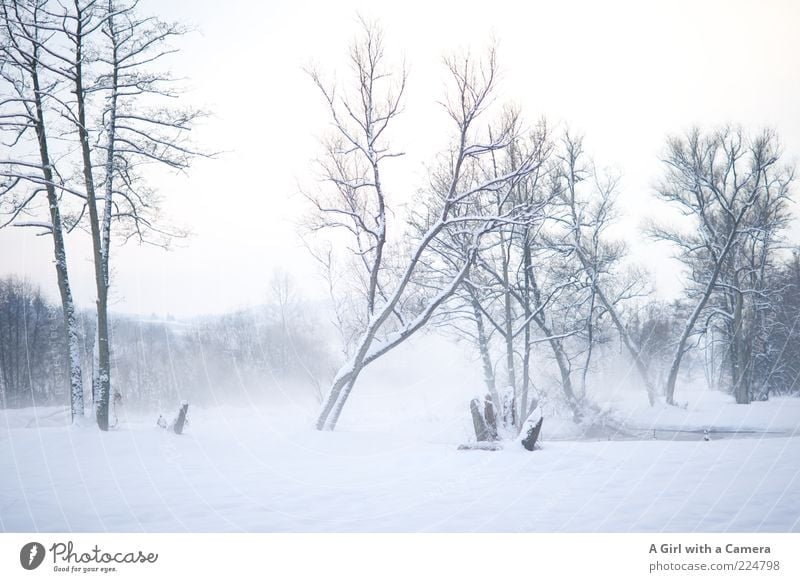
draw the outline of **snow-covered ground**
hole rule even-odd
[[[153,418],[123,420],[118,429],[102,435],[93,427],[65,426],[65,413],[58,409],[0,411],[0,531],[263,531],[505,531],[687,531],[780,532],[800,530],[800,399],[780,399],[736,407],[725,395],[705,393],[693,399],[688,409],[646,406],[641,394],[615,401],[615,417],[634,427],[689,429],[737,428],[776,434],[734,438],[670,440],[571,441],[569,423],[544,420],[544,449],[531,453],[512,442],[501,451],[456,451],[457,444],[468,439],[469,420],[464,413],[447,418],[429,413],[415,416],[389,414],[359,426],[344,416],[339,431],[323,434],[312,429],[311,411],[294,406],[190,409],[191,424],[181,437],[154,427]]]

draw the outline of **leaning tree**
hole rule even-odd
[[[310,73],[327,104],[334,130],[322,161],[323,187],[308,196],[315,212],[309,228],[320,236],[338,237],[336,247],[345,251],[342,261],[351,266],[360,291],[354,306],[360,311],[359,324],[350,358],[338,369],[316,423],[319,430],[333,430],[358,378],[364,368],[405,341],[424,326],[442,304],[463,282],[472,266],[483,236],[500,224],[515,220],[525,209],[516,205],[492,216],[461,211],[489,192],[510,192],[509,185],[519,182],[534,170],[532,158],[522,158],[500,175],[489,172],[491,156],[510,148],[520,134],[517,117],[506,118],[487,132],[485,119],[496,83],[497,65],[493,49],[482,62],[468,56],[445,61],[451,88],[443,104],[455,138],[447,154],[452,160],[442,195],[437,192],[438,204],[432,206],[418,235],[403,237],[405,226],[400,216],[399,202],[390,195],[384,179],[386,165],[401,153],[388,146],[388,132],[401,113],[407,78],[404,70],[392,71],[384,51],[383,35],[377,26],[363,22],[361,37],[350,50],[350,85],[336,87],[326,83],[317,71]],[[452,230],[466,231],[470,248],[450,279],[432,288],[424,275],[436,241]]]

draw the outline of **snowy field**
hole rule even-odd
[[[469,419],[460,414],[447,419],[428,414],[409,419],[388,415],[368,426],[344,423],[334,434],[312,430],[312,418],[300,408],[231,407],[190,410],[191,423],[185,435],[175,436],[153,426],[152,418],[124,419],[117,430],[102,435],[93,427],[65,427],[65,414],[57,408],[0,411],[0,531],[224,532],[359,531],[515,532],[519,531],[620,532],[691,531],[707,532],[800,532],[800,399],[777,399],[744,407],[719,402],[729,397],[709,393],[685,410],[661,406],[651,409],[640,398],[617,402],[618,417],[639,429],[668,428],[701,431],[683,440],[578,440],[569,423],[545,420],[542,450],[531,453],[512,442],[501,451],[456,451],[457,444],[469,440]],[[757,431],[746,438],[718,437],[715,428]],[[712,441],[703,441],[702,429],[712,428]]]

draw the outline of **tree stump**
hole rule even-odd
[[[178,416],[174,424],[173,429],[174,433],[179,435],[182,434],[184,427],[186,423],[186,419],[188,410],[188,403],[184,401],[181,405]]]
[[[476,437],[479,442],[492,440],[490,438],[490,432],[485,420],[480,412],[479,399],[475,398],[470,401],[470,409],[472,416]]]
[[[538,439],[543,421],[543,417],[540,417],[537,423],[529,428],[527,435],[522,441],[522,444],[525,449],[529,451],[534,451],[536,443]]]
[[[497,440],[498,436],[497,419],[494,408],[494,405],[490,394],[487,394],[484,399],[484,417],[489,433],[490,440]]]

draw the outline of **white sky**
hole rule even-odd
[[[390,172],[390,192],[400,201],[422,184],[425,160],[447,143],[446,122],[436,101],[443,94],[442,55],[469,48],[478,53],[495,37],[503,74],[499,98],[516,102],[532,122],[541,116],[586,134],[585,146],[601,166],[612,166],[623,173],[621,209],[635,260],[655,273],[658,286],[668,295],[677,289],[676,270],[663,264],[667,255],[637,233],[643,217],[654,212],[652,185],[659,174],[658,156],[666,135],[696,124],[706,127],[731,121],[756,130],[765,124],[779,131],[789,160],[800,160],[800,3],[792,0],[598,1],[389,2],[251,1],[146,0],[146,7],[166,19],[181,19],[199,30],[181,41],[182,53],[172,60],[173,72],[186,78],[191,89],[184,100],[215,112],[194,135],[198,145],[225,153],[217,159],[199,161],[186,177],[152,176],[152,183],[165,197],[164,214],[195,233],[170,252],[130,244],[114,251],[113,300],[116,311],[175,316],[220,312],[262,302],[275,268],[291,272],[315,296],[314,266],[295,234],[303,205],[298,184],[310,185],[310,162],[319,151],[316,139],[326,131],[328,121],[319,95],[302,69],[313,62],[332,75],[340,67],[356,28],[356,12],[383,23],[389,57],[405,58],[410,70],[410,89],[404,115],[390,138],[407,155]],[[42,285],[54,299],[56,292],[51,240],[24,229],[0,230],[0,275],[17,272]],[[90,306],[94,296],[88,237],[76,231],[68,239],[73,289],[81,306]],[[793,241],[800,241],[800,228],[793,228]]]

